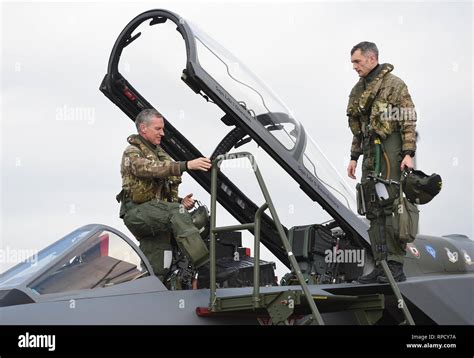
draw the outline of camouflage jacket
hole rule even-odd
[[[135,134],[128,137],[127,140],[130,144],[125,150],[122,157],[121,167],[122,185],[123,193],[125,198],[129,198],[135,203],[142,203],[154,199],[165,200],[173,202],[179,202],[178,191],[178,187],[181,182],[181,175],[186,169],[186,162],[174,162],[170,156],[161,148],[150,143],[140,136]]]
[[[416,152],[416,111],[406,85],[402,80],[391,73],[393,66],[389,64],[383,64],[374,70],[373,78],[361,78],[353,88],[349,96],[347,111],[349,126],[353,134],[351,149],[351,158],[356,159],[363,153],[363,138],[376,133],[382,140],[394,132],[400,132],[402,140],[402,152]]]

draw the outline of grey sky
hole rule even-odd
[[[343,177],[348,163],[351,137],[345,113],[349,91],[357,80],[357,75],[351,68],[349,51],[354,44],[367,39],[378,44],[381,61],[395,65],[394,73],[406,82],[419,112],[417,166],[426,173],[439,172],[444,179],[443,192],[431,203],[421,208],[421,233],[436,235],[460,233],[472,236],[472,164],[472,3],[427,2],[247,3],[113,3],[7,3],[2,3],[2,29],[1,190],[1,248],[40,249],[81,225],[95,222],[111,225],[129,234],[118,216],[118,205],[113,197],[120,189],[119,163],[127,135],[134,132],[134,124],[97,89],[105,73],[110,51],[120,31],[135,16],[148,9],[161,8],[173,11],[192,21],[226,47],[272,88],[293,112]],[[175,30],[168,46],[162,49],[159,35],[135,44],[130,53],[125,53],[123,73],[144,95],[206,155],[210,155],[221,137],[228,130],[219,120],[222,112],[193,93],[179,78],[185,61],[181,40]],[[300,192],[292,179],[259,153],[259,162],[284,224],[288,226],[321,222],[327,217]],[[250,172],[229,169],[229,175],[258,201],[259,195]],[[180,193],[191,192],[208,205],[208,195],[186,175]],[[219,212],[218,223],[227,224],[233,220],[228,214]],[[0,262],[1,271],[15,262]],[[356,183],[346,178],[351,187]]]

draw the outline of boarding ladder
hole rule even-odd
[[[353,311],[359,324],[371,325],[376,323],[382,316],[384,308],[384,294],[374,294],[357,296],[343,295],[312,295],[303,276],[280,221],[264,181],[253,155],[247,152],[240,152],[217,156],[213,161],[211,172],[211,206],[210,229],[210,301],[208,307],[197,307],[196,312],[200,317],[221,316],[242,316],[267,317],[266,321],[275,324],[288,324],[293,318],[308,317],[301,323],[325,325],[320,312],[338,312],[344,310]],[[220,166],[224,160],[240,159],[247,158],[250,162],[263,195],[265,203],[259,207],[255,214],[254,222],[222,227],[216,227],[217,185],[217,177]],[[216,233],[231,232],[240,230],[254,230],[254,249],[253,290],[252,294],[218,297],[216,287]],[[267,292],[260,292],[260,236],[261,216],[267,208],[269,210],[282,243],[288,256],[291,267],[296,274],[301,289],[292,289]],[[399,302],[404,302],[386,262],[381,262]],[[413,325],[413,320],[407,308],[403,311],[408,322]]]

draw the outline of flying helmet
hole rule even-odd
[[[195,203],[197,204],[197,208],[195,209],[190,213],[192,218],[193,224],[197,227],[202,238],[205,239],[209,234],[209,212],[206,206],[201,204],[200,202],[196,201]]]
[[[440,175],[435,173],[429,176],[423,172],[419,170],[411,170],[405,174],[405,178],[403,182],[403,191],[407,199],[411,202],[415,204],[425,204],[432,200],[440,191],[442,187],[442,180]]]

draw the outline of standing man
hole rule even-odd
[[[178,245],[195,269],[201,267],[208,262],[209,257],[207,248],[200,235],[198,230],[193,224],[191,216],[187,210],[191,209],[195,204],[191,193],[183,198],[178,197],[178,187],[181,182],[181,174],[187,170],[196,170],[207,171],[212,167],[209,158],[200,158],[185,162],[174,162],[171,158],[160,146],[161,140],[164,135],[164,121],[162,115],[154,109],[145,109],[138,114],[135,123],[138,133],[127,138],[129,145],[124,151],[121,164],[122,192],[116,197],[121,203],[120,215],[127,227],[140,242],[140,248],[149,260],[157,277],[163,281],[171,265],[172,258],[171,231]]]
[[[361,184],[364,192],[366,208],[366,216],[370,221],[369,235],[375,264],[374,270],[367,275],[358,278],[358,283],[387,283],[388,281],[379,262],[385,257],[396,282],[406,281],[403,267],[406,245],[395,236],[392,223],[393,209],[393,201],[398,195],[399,189],[393,185],[386,185],[382,188],[376,187],[377,183],[369,175],[400,181],[401,171],[413,167],[413,159],[416,149],[416,112],[406,85],[402,80],[391,73],[393,66],[389,64],[378,64],[378,47],[372,42],[361,42],[351,49],[351,61],[360,78],[350,93],[347,111],[349,126],[353,134],[351,157],[347,170],[348,176],[356,180],[355,174],[359,157],[363,155]]]

